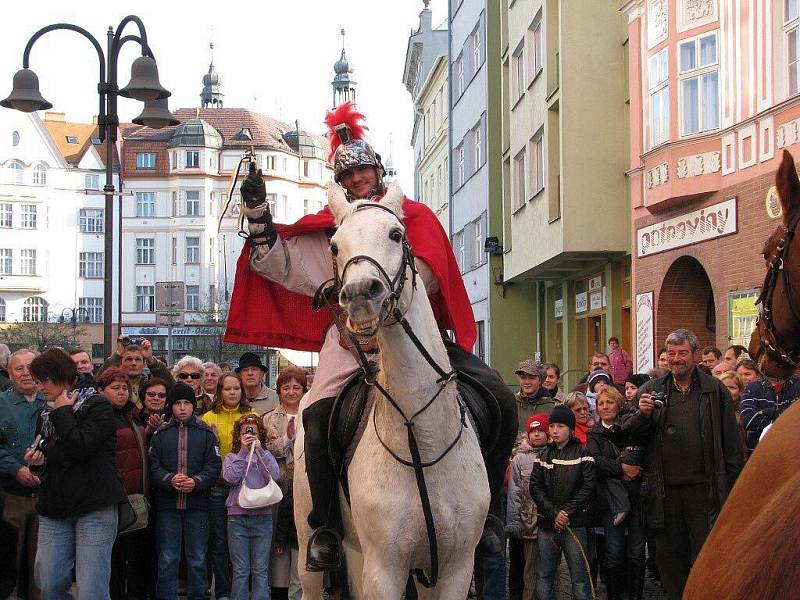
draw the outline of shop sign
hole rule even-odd
[[[181,326],[183,327],[172,327],[172,336],[220,336],[224,334],[224,329],[220,327]],[[168,336],[168,327],[137,327],[123,326],[120,331],[127,336],[140,336],[144,337],[153,336]]]
[[[736,197],[720,203],[684,214],[637,230],[637,257],[642,257],[736,233],[737,227]]]
[[[564,304],[563,299],[556,299],[554,303],[554,318],[563,318],[563,312]]]
[[[589,279],[588,283],[588,287],[589,291],[599,290],[602,286],[602,276],[598,275]]]
[[[588,300],[587,296],[587,292],[584,292],[576,294],[575,299],[575,309],[576,313],[581,313],[586,312],[587,308],[587,302]]]
[[[601,291],[595,291],[590,296],[590,310],[598,310],[602,308],[603,304],[602,300],[603,296]]]
[[[654,367],[654,322],[653,291],[636,294],[636,365],[635,373],[645,373]]]

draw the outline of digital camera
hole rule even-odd
[[[651,392],[651,399],[657,407],[664,407],[667,403],[668,398],[667,393],[663,391],[657,392]]]

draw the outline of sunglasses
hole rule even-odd
[[[199,379],[203,376],[199,373],[180,373],[177,375],[179,379],[189,379],[187,378],[195,379]]]
[[[146,392],[145,391],[145,395],[150,398],[156,398],[163,399],[167,397],[167,393],[148,392],[150,391]]]

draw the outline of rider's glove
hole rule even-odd
[[[249,172],[247,177],[240,187],[240,192],[243,200],[248,208],[253,208],[264,203],[266,199],[266,187],[263,178],[261,169],[256,170],[256,164],[254,161],[249,164]]]

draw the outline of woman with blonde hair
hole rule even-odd
[[[587,435],[594,425],[590,417],[590,409],[588,399],[584,393],[577,391],[573,391],[568,394],[565,404],[573,413],[576,421],[574,435],[581,443],[585,448],[587,445]]]

